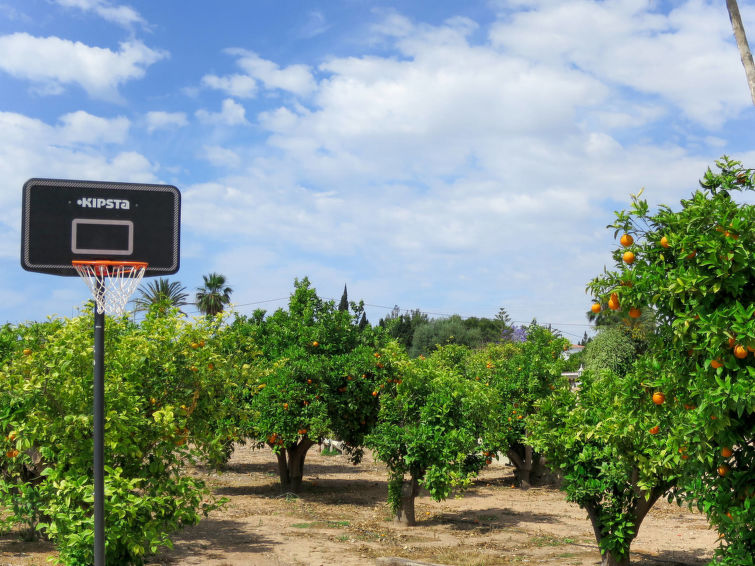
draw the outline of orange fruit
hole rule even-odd
[[[627,247],[631,246],[634,242],[634,241],[633,237],[629,234],[625,234],[620,238],[620,242],[622,246]]]
[[[24,349],[22,353],[27,356],[32,354],[32,350],[27,348],[28,349]]]
[[[600,312],[601,312],[602,309],[600,304],[596,302],[597,303],[593,303],[591,307],[591,311],[596,314]]]
[[[660,241],[660,245],[664,248],[669,248],[670,246],[668,239],[666,236],[663,236]]]
[[[743,359],[746,358],[748,353],[747,350],[744,346],[740,345],[736,345],[734,348],[734,353],[735,357],[739,359]]]
[[[734,348],[735,344],[736,346],[736,342],[735,338],[729,338],[728,340],[728,344],[730,348]]]
[[[733,452],[731,448],[727,447],[723,447],[721,450],[721,456],[726,459],[730,458],[733,454]]]
[[[299,435],[305,435],[307,433],[307,429],[299,429],[298,432]]]
[[[376,390],[372,392],[372,396],[376,396],[378,395],[378,391]]]
[[[11,449],[6,452],[6,457],[7,457],[11,459],[17,457],[19,453],[19,451],[15,449]]]
[[[697,407],[695,405],[691,404],[685,404],[683,405],[685,410],[693,410]]]
[[[629,315],[630,317],[635,319],[640,317],[641,313],[640,309],[635,308],[631,308],[629,311]]]
[[[723,464],[718,467],[717,471],[719,475],[719,476],[723,477],[727,475],[729,473],[730,469],[728,465],[727,464]]]
[[[375,358],[380,358],[381,356],[382,355],[378,352],[375,352],[374,355]]]
[[[696,255],[696,251],[692,251],[685,257],[688,259],[693,259]]]
[[[319,346],[319,342],[315,341],[314,341],[310,344],[314,347],[318,347]]]
[[[630,251],[625,251],[622,257],[623,261],[627,264],[632,264],[635,260],[635,255],[634,253]]]
[[[662,405],[665,401],[665,397],[664,393],[658,391],[653,394],[652,398],[653,402],[657,405]]]
[[[287,403],[283,403],[283,407],[286,411],[289,407],[289,404]]]
[[[711,361],[710,364],[713,368],[717,369],[723,366],[723,364],[719,359],[715,359]]]
[[[620,307],[619,303],[618,296],[616,293],[612,293],[609,298],[608,305],[611,310],[619,310]]]
[[[648,430],[651,435],[657,435],[660,431],[660,429],[658,425],[657,425]]]

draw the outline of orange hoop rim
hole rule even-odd
[[[109,276],[111,268],[131,268],[133,271],[148,268],[148,262],[132,261],[104,260],[72,260],[72,265],[77,268],[80,267],[92,267],[96,271],[102,275]]]

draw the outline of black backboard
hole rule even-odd
[[[181,199],[179,189],[170,185],[160,185],[45,179],[34,179],[25,182],[23,189],[21,265],[25,270],[57,275],[78,276],[71,262],[77,260],[143,261],[149,263],[144,276],[170,275],[178,271],[180,259],[180,215]]]

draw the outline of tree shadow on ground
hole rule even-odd
[[[207,560],[221,560],[226,558],[229,553],[260,554],[273,551],[273,545],[271,540],[262,535],[252,532],[249,526],[237,521],[220,519],[205,518],[199,524],[186,528],[172,536],[174,548],[162,550],[147,561],[148,566],[175,564],[184,564],[190,558],[201,555]]]
[[[315,475],[310,478],[305,476],[300,491],[296,494],[282,490],[277,478],[271,478],[270,482],[260,485],[221,486],[214,488],[213,493],[219,496],[233,497],[238,496],[258,496],[270,498],[295,498],[307,501],[313,501],[324,504],[336,504],[364,505],[373,506],[375,502],[387,497],[387,482],[357,479],[320,479]]]
[[[699,550],[666,550],[654,555],[637,551],[631,551],[631,562],[633,566],[703,566],[709,563],[712,557],[704,552]]]
[[[521,511],[505,508],[490,508],[471,511],[461,511],[457,513],[445,512],[426,520],[422,520],[421,524],[430,526],[437,525],[450,525],[453,530],[463,531],[492,532],[515,526],[521,523],[535,523],[552,524],[563,523],[559,516],[545,513],[536,513],[529,511]]]
[[[277,478],[278,470],[276,459],[272,459],[268,462],[252,463],[231,463],[225,466],[222,473],[256,474],[274,474]],[[336,462],[327,465],[305,461],[304,467],[305,477],[329,474],[347,474],[354,472],[342,462]]]
[[[7,555],[19,556],[41,554],[50,554],[56,551],[53,543],[45,540],[27,541],[22,540],[20,532],[14,530],[9,532],[5,531],[0,533],[0,556]]]

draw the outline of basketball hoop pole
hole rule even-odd
[[[94,566],[105,566],[105,534],[104,511],[104,377],[105,370],[104,363],[104,348],[105,313],[95,306],[94,313],[94,359],[93,382],[94,391],[93,400],[93,435],[94,449],[93,468],[94,490]],[[104,283],[99,282],[98,292],[105,293]]]
[[[144,262],[101,260],[73,260],[73,266],[92,292],[95,302],[94,308],[93,381],[93,450],[94,542],[94,566],[105,566],[106,551],[105,524],[104,455],[105,393],[104,389],[105,367],[105,315],[107,311],[119,315],[123,313],[128,298],[141,280],[148,264]]]

